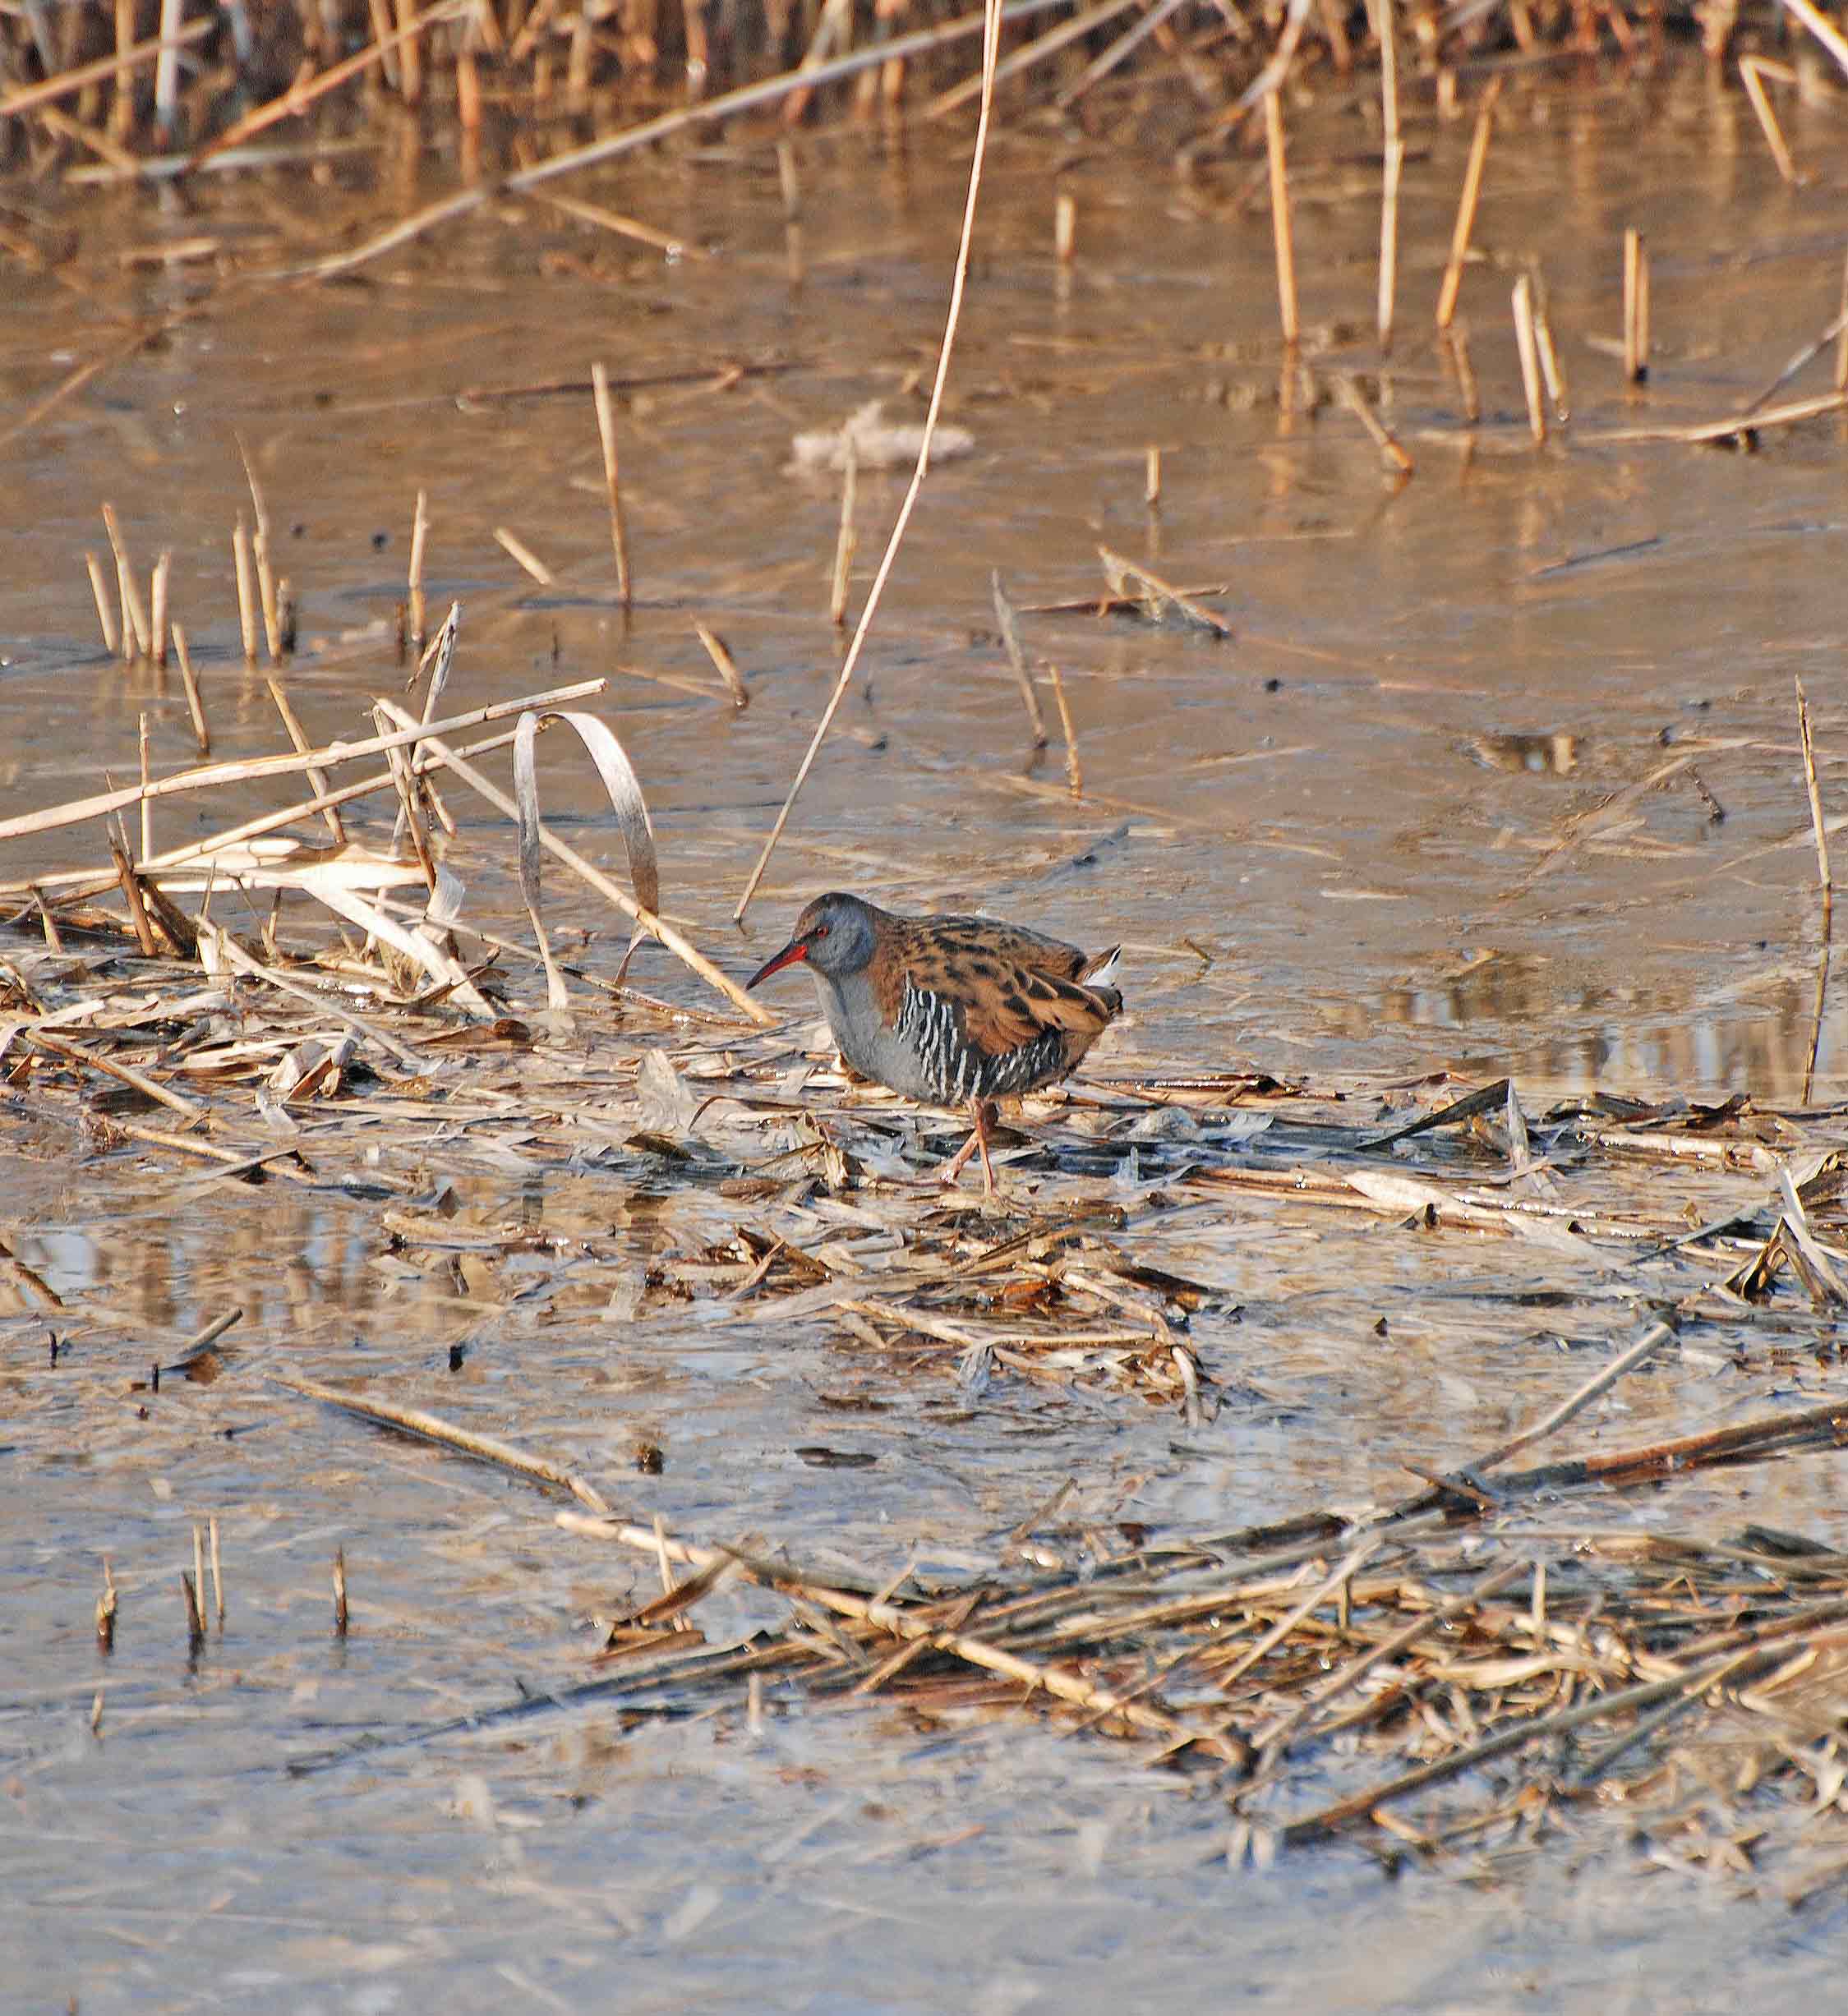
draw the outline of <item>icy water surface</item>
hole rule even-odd
[[[1834,314],[1842,252],[1827,188],[1791,195],[1735,99],[1698,81],[1614,97],[1523,100],[1493,155],[1463,306],[1484,424],[1470,452],[1461,393],[1427,332],[1468,127],[1433,127],[1408,171],[1400,340],[1382,372],[1370,327],[1377,219],[1365,133],[1336,113],[1292,131],[1311,383],[1284,367],[1266,222],[1245,200],[1248,163],[1199,176],[1084,150],[1062,162],[1081,230],[1068,274],[1049,257],[1053,156],[1009,140],[993,163],[948,416],[974,438],[933,474],[855,692],[740,937],[726,922],[839,661],[827,581],[840,509],[834,479],[786,467],[795,435],[882,397],[915,420],[939,333],[961,163],[837,139],[806,160],[799,227],[786,224],[768,148],[745,142],[634,166],[581,193],[679,236],[668,260],[540,209],[479,219],[321,289],[270,289],[182,324],[1,451],[0,700],[8,811],[52,803],[135,774],[136,716],[150,714],[157,771],[190,760],[183,700],[99,656],[85,548],[105,551],[98,509],[113,501],[139,563],[172,552],[219,755],[282,745],[264,680],[244,672],[231,596],[240,441],[264,483],[302,649],[287,676],[317,738],[366,732],[363,706],[397,690],[389,642],[420,489],[428,494],[430,599],[465,605],[455,707],[606,674],[601,705],[642,772],[661,845],[666,908],[741,975],[779,942],[790,913],[845,883],[900,907],[979,904],[1126,954],[1131,1014],[1095,1054],[1118,1072],[1514,1075],[1531,1109],[1566,1089],[1791,1102],[1848,1090],[1839,1005],[1825,996],[1818,1027],[1817,904],[1792,675],[1815,708],[1823,791],[1833,802],[1845,720],[1842,441],[1836,419],[1767,434],[1755,454],[1598,438],[1648,422],[1701,421],[1739,409]],[[7,1972],[21,2007],[1694,2010],[1833,1987],[1841,1915],[1827,1896],[1599,1862],[1592,1881],[1542,1840],[1473,1868],[1389,1878],[1350,1847],[1288,1857],[1268,1871],[1228,1867],[1226,1816],[1116,1747],[1027,1720],[923,1728],[876,1703],[630,1726],[545,1709],[588,1672],[593,1618],[647,1600],[654,1564],[567,1542],[528,1486],[282,1397],[264,1366],[363,1380],[408,1402],[548,1452],[647,1517],[712,1539],[766,1535],[822,1567],[968,1567],[1072,1480],[1081,1516],[1210,1529],[1403,1490],[1402,1459],[1442,1463],[1556,1400],[1586,1361],[1503,1295],[1568,1278],[1565,1263],[1316,1226],[1302,1213],[1228,1207],[1164,1235],[1163,1264],[1184,1264],[1244,1307],[1194,1332],[1203,1365],[1236,1397],[1192,1426],[1137,1399],[1070,1394],[1025,1380],[971,1397],[881,1371],[823,1320],[647,1296],[647,1270],[748,1215],[714,1194],[663,1224],[659,1171],[520,1167],[462,1128],[376,1165],[382,1194],[600,1245],[596,1261],[408,1258],[381,1236],[366,1162],[325,1139],[341,1194],[200,1176],[146,1147],[90,1152],[16,1112],[0,1227],[58,1314],[21,1288],[3,1330],[8,1684],[0,1691],[0,1910]],[[81,214],[87,254],[104,262],[170,235],[270,240],[279,265],[376,199],[337,186],[234,183]],[[1705,1425],[1814,1365],[1735,1366],[1726,1338],[1624,1390],[1607,1418],[1629,1439]],[[1826,1456],[1676,1496],[1664,1516],[1747,1517],[1842,1544],[1838,1469]],[[1570,383],[1569,449],[1528,447],[1507,292],[1530,259],[1542,269]],[[1085,794],[1037,756],[996,634],[992,572],[1071,700]],[[1,373],[21,411],[86,353],[67,296],[16,279]],[[1624,226],[1646,232],[1658,352],[1646,392],[1626,394],[1607,351]],[[592,360],[627,384],[621,453],[638,604],[615,609]],[[1200,594],[1231,628],[1099,617],[1101,545]],[[506,830],[468,806],[454,852],[472,914],[522,929]],[[196,1519],[219,1520],[228,1616],[189,1659],[177,1581]],[[152,1362],[232,1304],[245,1309],[225,1377],[145,1389]],[[547,771],[561,828],[598,859],[620,860],[592,785],[562,758]],[[1357,374],[1418,465],[1408,483],[1335,400],[1333,376]],[[901,476],[863,471],[856,607],[901,495]],[[12,844],[9,877],[90,864],[93,830]],[[694,629],[721,632],[752,692],[735,711]],[[621,937],[584,891],[549,883],[550,915]],[[1573,1314],[1570,1343],[1624,1337],[1630,1305]],[[183,304],[187,271],[137,269],[147,311]],[[113,1655],[94,1648],[106,1555],[122,1595]],[[536,589],[493,537],[514,532],[554,572]],[[330,1563],[344,1551],[352,1629],[331,1636]],[[454,1719],[533,1702],[529,1719],[431,1735]],[[658,952],[642,978],[677,1001],[693,990]],[[216,810],[169,801],[157,846]],[[624,1053],[624,1033],[592,1020],[590,1063]],[[1160,501],[1145,503],[1147,449],[1162,451]],[[305,1771],[364,1734],[376,1753]]]

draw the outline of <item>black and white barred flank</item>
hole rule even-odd
[[[968,1040],[961,1006],[948,996],[920,988],[906,976],[896,1031],[899,1039],[910,1047],[932,1097],[946,1104],[1002,1098],[1031,1090],[1064,1070],[1066,1033],[1053,1026],[1017,1048],[991,1055]]]

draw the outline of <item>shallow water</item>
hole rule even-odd
[[[157,771],[190,760],[178,680],[102,658],[82,559],[106,496],[144,567],[162,546],[203,670],[215,754],[281,745],[261,679],[237,664],[229,526],[247,504],[237,441],[264,484],[302,619],[288,685],[316,735],[362,733],[426,490],[431,596],[466,605],[456,708],[606,673],[603,710],[643,776],[662,849],[666,904],[741,973],[776,943],[793,907],[848,883],[902,906],[978,903],[1127,951],[1131,1011],[1093,1073],[1249,1066],[1376,1088],[1512,1071],[1531,1109],[1569,1088],[1795,1101],[1817,1013],[1818,913],[1791,675],[1805,678],[1827,799],[1841,776],[1841,435],[1836,419],[1767,435],[1757,454],[1598,441],[1642,421],[1735,410],[1836,312],[1841,249],[1826,188],[1777,184],[1747,108],[1694,77],[1630,95],[1563,87],[1512,110],[1492,158],[1464,304],[1486,418],[1473,456],[1427,330],[1468,122],[1422,133],[1406,195],[1402,334],[1389,374],[1366,336],[1377,240],[1362,125],[1307,115],[1292,136],[1298,256],[1318,381],[1344,366],[1375,389],[1419,467],[1406,484],[1339,406],[1280,396],[1269,228],[1246,162],[1190,184],[1011,140],[993,163],[949,416],[975,437],[931,479],[852,697],[740,941],[727,918],[838,663],[827,599],[834,481],[785,468],[793,436],[880,394],[914,418],[946,287],[961,164],[838,137],[806,150],[799,231],[786,225],[767,149],[742,140],[591,179],[580,191],[683,237],[674,261],[537,209],[489,214],[346,284],[260,291],[104,375],[0,456],[12,555],[0,583],[8,808],[47,804],[134,774],[136,716],[151,715]],[[647,1185],[488,1152],[457,1130],[368,1160],[363,1139],[311,1141],[324,1187],[257,1191],[122,1147],[89,1158],[50,1122],[0,1179],[4,1237],[71,1309],[60,1366],[22,1301],[5,1319],[12,1680],[1,1702],[0,1916],[12,1977],[86,2009],[464,2006],[1698,2009],[1723,1958],[1730,1996],[1832,1981],[1841,1917],[1682,1872],[1646,1883],[1607,1840],[1587,1879],[1546,1845],[1394,1883],[1353,1848],[1233,1872],[1224,1810],[1104,1747],[1023,1722],[927,1730],[879,1708],[779,1705],[752,1731],[740,1715],[631,1729],[565,1710],[467,1736],[431,1726],[578,1683],[589,1669],[588,1620],[652,1590],[653,1567],[563,1540],[525,1486],[281,1399],[258,1375],[285,1362],[545,1448],[675,1533],[768,1533],[804,1561],[965,1565],[1075,1478],[1085,1514],[1219,1529],[1402,1487],[1529,1417],[1583,1378],[1632,1301],[1590,1295],[1538,1318],[1509,1291],[1578,1293],[1569,1260],[1382,1235],[1242,1199],[1158,1236],[1244,1312],[1193,1332],[1210,1373],[1235,1397],[1193,1428],[1019,1381],[971,1402],[869,1365],[823,1322],[650,1300],[646,1268],[694,1236],[724,1238],[745,1214],[716,1196],[662,1213]],[[1055,747],[1036,761],[996,637],[991,569],[1023,610],[1095,595],[1101,543],[1198,590],[1233,637],[1088,614],[1028,614],[1025,644],[1068,688],[1086,795],[1073,801]],[[86,257],[206,229],[301,258],[376,196],[282,178],[112,198],[81,219]],[[1813,1361],[1735,1364],[1721,1337],[1624,1386],[1597,1419],[1627,1440],[1701,1425],[1823,1375]],[[1608,1521],[1759,1518],[1840,1545],[1839,1474],[1803,1457],[1594,1515]],[[594,357],[622,377],[773,366],[734,383],[654,384],[624,409],[622,455],[638,605],[614,608],[600,460],[588,398],[505,390],[575,380]],[[1541,260],[1571,384],[1572,445],[1534,454],[1521,419],[1506,292],[1520,260]],[[451,1181],[466,1222],[543,1228],[577,1254],[492,1264],[389,1250],[374,1179],[427,1206]],[[2,375],[22,407],[82,358],[68,296],[17,283]],[[1633,222],[1654,251],[1658,353],[1646,393],[1587,339],[1617,327],[1621,232]],[[230,1582],[224,1637],[190,1662],[175,1585],[203,1516],[220,1521]],[[459,806],[470,911],[515,930],[505,829]],[[232,1301],[228,1376],[131,1383]],[[578,766],[550,761],[548,803],[599,859],[620,858]],[[863,472],[857,605],[901,480]],[[1062,276],[1048,255],[1056,167],[1080,202],[1080,258]],[[1819,1098],[1848,1093],[1840,1006],[1825,1001],[1814,1066]],[[7,851],[9,875],[89,863],[91,833]],[[117,1650],[94,1652],[91,1613],[106,1554],[123,1595]],[[693,631],[718,629],[752,693],[735,713]],[[558,573],[532,592],[491,535],[509,527]],[[623,935],[575,888],[548,880],[548,915]],[[182,304],[191,276],[136,269],[132,306]],[[353,1630],[330,1636],[328,1567],[343,1547]],[[366,1731],[376,1756],[291,1776]],[[157,808],[155,844],[185,837],[195,801]],[[1679,756],[1689,770],[1574,826]],[[1163,450],[1159,509],[1142,502],[1146,449]],[[1763,1185],[1716,1177],[1709,1213]],[[644,983],[694,998],[661,954]]]

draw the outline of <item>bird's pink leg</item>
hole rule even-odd
[[[979,1151],[984,1177],[984,1195],[993,1196],[997,1188],[989,1153],[988,1126],[993,1108],[990,1102],[979,1099],[971,1102],[972,1131],[968,1139],[942,1171],[942,1181],[947,1185],[954,1185],[972,1155]]]

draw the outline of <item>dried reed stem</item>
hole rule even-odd
[[[541,822],[537,823],[539,844],[661,942],[760,1027],[772,1025],[777,1019],[701,954],[678,932],[562,840]],[[431,757],[449,769],[503,814],[518,823],[518,803],[426,728],[420,726],[416,730]],[[408,723],[408,717],[391,702],[380,702],[392,717]]]
[[[1816,767],[1811,718],[1802,681],[1800,675],[1795,680],[1801,748],[1817,856],[1818,883],[1822,892],[1824,939],[1829,935],[1832,909],[1832,883],[1826,826]]]
[[[703,622],[697,619],[694,627],[698,637],[721,679],[735,708],[742,711],[749,703],[749,693],[731,652],[723,640]]]
[[[85,551],[85,558],[99,617],[105,651],[112,658],[118,652],[120,636],[100,561],[94,551]]]
[[[1513,292],[1513,312],[1531,432],[1537,446],[1546,443],[1548,430],[1543,397],[1530,278],[1523,273],[1516,282]]]
[[[1848,72],[1848,42],[1809,0],[1782,0],[1783,6],[1819,41],[1845,72]]]
[[[254,668],[257,660],[257,619],[254,573],[248,530],[242,512],[238,513],[233,531],[233,554],[242,654],[247,668]]]
[[[1339,374],[1335,380],[1339,394],[1380,449],[1383,457],[1402,475],[1409,476],[1416,471],[1413,459],[1380,421],[1351,373]]]
[[[1145,504],[1152,510],[1159,506],[1162,491],[1163,468],[1162,451],[1159,446],[1151,444],[1145,450]]]
[[[847,691],[929,468],[930,448],[940,414],[965,294],[975,213],[987,145],[1002,12],[999,0],[988,0],[984,11],[981,104],[945,330],[916,463],[901,508],[832,693],[785,799],[735,910],[735,921],[742,921],[828,730]],[[893,55],[897,45],[887,43],[885,53]]]
[[[1271,208],[1282,333],[1285,346],[1294,348],[1299,339],[1299,318],[1283,117],[1279,90],[1272,89],[1264,99]]]
[[[352,762],[427,739],[601,693],[608,682],[600,678],[518,698],[496,702],[431,724],[415,724],[392,734],[329,745],[305,753],[228,761],[158,778],[148,787],[147,796],[162,798],[307,771],[316,767]],[[92,821],[138,803],[143,793],[136,786],[115,789],[36,812],[0,818],[0,841]],[[195,858],[228,840],[294,821],[320,808],[316,803],[267,814],[233,835],[221,835],[189,843],[153,863],[165,868]],[[389,777],[376,777],[350,789],[345,795],[357,796],[385,787]]]
[[[1074,258],[1076,214],[1076,200],[1068,191],[1060,190],[1055,199],[1054,232],[1054,258],[1060,265],[1069,265]]]
[[[1624,243],[1624,292],[1623,367],[1626,381],[1639,384],[1647,380],[1649,365],[1649,278],[1646,244],[1639,230],[1626,228]]]
[[[306,756],[313,747],[280,682],[272,677],[266,682],[270,696],[296,752]],[[339,811],[330,805],[322,814],[335,845],[345,845],[347,837]],[[305,771],[317,795],[329,795],[331,788],[327,771],[311,762]]]
[[[271,558],[270,523],[266,504],[245,442],[240,435],[237,443],[252,500],[254,526],[251,543],[265,637],[270,663],[279,664],[283,653],[283,638],[277,585]]]
[[[552,571],[508,527],[495,527],[492,532],[493,537],[526,573],[541,587],[551,586],[555,578]]]
[[[620,605],[626,610],[631,606],[632,593],[629,555],[620,480],[615,414],[606,366],[599,361],[592,365],[592,383],[602,457]]]
[[[1044,717],[1020,639],[1018,623],[1013,606],[1006,594],[998,569],[991,570],[991,591],[997,621],[1007,659],[1022,697],[1035,749],[1045,748],[1048,740]]]
[[[1392,0],[1372,0],[1380,54],[1384,169],[1377,310],[1378,338],[1383,354],[1391,348],[1396,287],[1398,209],[1405,150],[1400,128],[1395,28]]]
[[[35,108],[80,92],[91,84],[113,76],[121,91],[133,70],[158,58],[168,44],[164,38],[118,48],[116,53],[81,64],[38,83],[20,88],[0,98],[0,121],[17,117]],[[216,31],[221,25],[216,12],[190,23],[172,39],[176,45],[186,46]]]
[[[144,863],[154,853],[152,831],[153,806],[147,792],[150,780],[149,715],[142,709],[138,716],[138,755],[140,777],[142,794],[140,809],[141,847],[139,858]]]
[[[485,182],[436,201],[357,247],[270,277],[321,279],[353,269],[422,237],[435,228],[471,214],[492,196],[524,195],[546,182],[645,149],[693,127],[727,121],[805,90],[811,91],[877,67],[939,50],[986,29],[989,9],[869,46],[815,66],[738,88],[712,99],[670,112],[560,154],[499,181]],[[1001,11],[1006,21],[1022,20],[1067,4],[1067,0],[1009,0]],[[1135,0],[1105,0],[1105,6],[1065,25],[1076,36],[1088,32],[1098,16],[1124,12]]]
[[[216,156],[239,146],[282,120],[302,115],[320,99],[375,64],[391,64],[400,45],[438,21],[459,18],[476,12],[477,0],[439,0],[400,30],[373,42],[356,54],[306,80],[297,78],[281,94],[257,108],[194,152],[187,161],[185,172],[190,174]],[[216,25],[214,19],[194,25],[203,33]]]
[[[1070,793],[1075,798],[1081,797],[1083,789],[1082,776],[1072,719],[1061,672],[1056,663],[1046,661],[1045,670],[1054,695],[1066,747],[1066,766]]]
[[[150,628],[113,504],[105,501],[100,508],[117,567],[118,590],[122,611],[122,647],[125,657],[148,657],[152,645]]]
[[[421,657],[426,644],[426,612],[423,582],[423,573],[430,521],[426,492],[421,487],[417,495],[408,577],[408,603],[410,642],[413,654]]]
[[[588,1482],[558,1466],[505,1442],[465,1429],[422,1411],[344,1391],[288,1373],[272,1371],[268,1375],[273,1383],[297,1394],[405,1433],[418,1435],[514,1472],[565,1489],[600,1518],[614,1517],[607,1503]]]
[[[1740,79],[1782,180],[1789,186],[1796,186],[1800,182],[1779,122],[1763,81],[1767,73],[1784,76],[1790,74],[1785,66],[1767,63],[1763,58],[1749,55],[1739,58],[1738,68]]]
[[[1476,215],[1487,153],[1492,134],[1493,114],[1504,80],[1498,75],[1486,92],[1477,117],[1448,259],[1436,308],[1436,323],[1440,329],[1449,329],[1454,315]]]
[[[153,661],[157,667],[164,668],[168,661],[169,626],[168,603],[172,556],[170,551],[163,551],[158,559],[153,572],[150,586],[150,626]]]
[[[858,455],[856,435],[850,429],[845,435],[845,463],[840,515],[832,582],[830,607],[830,621],[837,628],[843,625],[850,591],[851,569],[858,544],[855,516]]]

